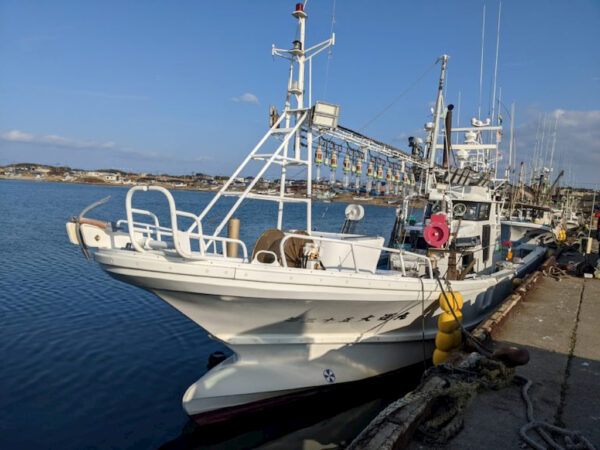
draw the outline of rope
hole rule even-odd
[[[393,106],[407,93],[414,87],[434,68],[438,61],[437,59],[434,63],[404,90],[389,104],[381,111],[363,125],[358,131],[362,131],[379,118],[384,114]]]
[[[551,265],[548,269],[544,269],[543,268],[542,273],[544,276],[553,278],[558,281],[560,281],[562,277],[568,276],[567,275],[567,273],[563,270],[558,267],[553,265],[552,267]]]
[[[546,450],[546,448],[530,438],[527,434],[532,429],[536,431],[552,448],[561,450],[568,449],[580,449],[593,450],[596,448],[578,431],[574,431],[552,425],[546,422],[534,420],[533,405],[528,392],[532,384],[532,381],[522,376],[518,375],[514,378],[524,383],[521,391],[522,397],[526,404],[526,414],[528,423],[522,426],[519,432],[522,439],[531,447],[537,450]],[[566,447],[562,446],[549,435],[546,430],[563,436],[566,443]]]
[[[421,304],[422,308],[421,315],[421,322],[422,328],[421,333],[422,341],[423,361],[424,369],[426,369],[426,363],[427,359],[425,339],[425,308],[424,304],[425,300],[424,293],[424,283],[422,277],[418,277],[420,281],[421,285],[422,300]]]

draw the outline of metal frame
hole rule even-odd
[[[151,248],[152,235],[156,236],[156,241],[163,242],[163,237],[171,237],[175,251],[183,258],[190,259],[206,259],[209,246],[214,244],[215,252],[211,256],[222,256],[228,258],[226,243],[236,243],[241,246],[243,254],[243,261],[248,261],[248,252],[245,243],[238,239],[215,236],[207,236],[202,233],[202,227],[200,217],[192,213],[177,210],[173,196],[167,189],[159,186],[134,186],[128,192],[126,198],[126,221],[132,247],[137,251],[142,253]],[[136,191],[154,191],[162,193],[167,199],[169,206],[169,213],[171,221],[171,228],[161,226],[157,216],[152,212],[132,207],[132,198]],[[194,223],[198,229],[198,233],[180,230],[178,226],[178,217],[186,217],[194,220]],[[199,242],[199,254],[197,255],[183,247],[180,241],[181,236],[190,240],[195,239]],[[147,215],[153,219],[154,224],[133,221],[133,214]],[[136,232],[146,236],[142,246],[135,236]],[[222,247],[221,253],[217,253],[216,242],[221,243]],[[120,220],[117,225],[124,222]],[[163,244],[158,247],[165,247]]]
[[[403,250],[351,241],[314,236],[310,236],[291,233],[286,235],[281,239],[279,251],[280,249],[281,262],[283,266],[287,268],[287,262],[284,251],[285,245],[288,239],[293,238],[322,242],[328,242],[350,246],[353,259],[354,269],[356,273],[360,272],[358,267],[355,249],[356,247],[360,247],[389,252],[390,253],[395,253],[400,254],[402,275],[406,276],[405,264],[403,255],[409,255],[419,260],[425,260],[429,271],[430,278],[433,278],[433,275],[431,261],[428,257]],[[370,271],[374,274],[377,271]]]

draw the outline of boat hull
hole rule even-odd
[[[375,275],[351,272],[316,271],[260,265],[221,263],[213,261],[184,261],[149,252],[143,256],[124,250],[103,250],[96,253],[96,259],[111,276],[150,291],[188,317],[233,351],[234,355],[209,371],[188,389],[183,398],[183,407],[193,417],[219,416],[216,411],[298,393],[312,388],[361,380],[410,366],[431,356],[440,311],[437,301],[441,292],[436,280],[404,277],[398,273]],[[452,290],[461,292],[464,299],[463,320],[466,327],[474,327],[510,292],[512,278],[531,269],[544,253],[535,250],[515,269],[467,280],[450,282]]]
[[[532,222],[510,221],[501,221],[502,226],[507,228],[509,233],[508,238],[512,243],[527,242],[542,234],[552,232],[552,228],[548,225],[542,224],[537,224]]]

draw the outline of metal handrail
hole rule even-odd
[[[147,227],[148,232],[152,232],[151,230],[158,228],[161,232],[161,235],[167,236],[171,236],[171,229],[167,227],[158,225],[158,227],[154,224],[146,223],[148,222],[143,222],[133,221],[133,226],[140,226]],[[123,224],[128,224],[126,219],[119,219],[116,223],[116,227],[120,229],[122,228]]]
[[[431,261],[428,257],[403,250],[351,241],[347,241],[336,239],[315,236],[295,234],[294,233],[285,235],[280,242],[280,249],[281,261],[284,267],[288,267],[284,251],[284,247],[287,240],[293,237],[305,240],[310,240],[322,242],[330,242],[350,246],[354,265],[354,269],[356,273],[359,273],[355,250],[355,246],[394,253],[400,254],[402,275],[406,276],[404,257],[405,254],[425,261],[429,270],[429,277],[433,279],[433,273]],[[375,271],[371,271],[371,273],[375,273]]]
[[[270,265],[277,264],[277,256],[275,252],[268,250],[261,250],[256,253],[256,254],[251,262],[252,263],[259,262],[257,263],[264,264],[268,264]],[[258,256],[262,254],[268,254],[273,256],[274,260],[272,263],[265,263],[258,261]]]
[[[151,233],[152,224],[135,222],[133,220],[133,213],[148,215],[154,219],[155,232],[157,236],[157,240],[162,241],[161,236],[171,236],[173,240],[173,245],[178,254],[182,257],[188,259],[201,259],[206,256],[206,249],[207,247],[203,231],[200,217],[192,213],[177,210],[175,206],[175,201],[171,193],[166,189],[160,186],[136,186],[129,189],[126,198],[126,207],[128,231],[130,236],[131,243],[135,250],[141,252],[146,251],[135,238],[136,224],[144,226],[147,233]],[[146,210],[132,208],[132,200],[133,194],[137,191],[154,191],[161,192],[167,199],[169,206],[169,210],[171,221],[171,229],[165,227],[161,227],[156,215]],[[244,242],[240,240],[227,237],[210,236],[210,243],[221,242],[223,257],[228,258],[226,246],[227,243],[236,243],[241,246],[244,256],[244,260],[248,260],[248,253],[247,248]],[[199,243],[200,257],[196,256],[191,253],[184,250],[179,239],[179,233],[187,235],[188,239],[197,239]],[[194,224],[198,231],[195,234],[189,231],[180,231],[178,225],[178,217],[186,217],[194,220]],[[215,252],[217,251],[215,244]]]
[[[153,213],[149,211],[135,208],[131,208],[132,214],[147,215],[153,219],[155,232],[157,236],[157,240],[161,240],[161,228],[164,231],[169,230],[165,227],[161,227],[157,216]],[[136,224],[145,226],[150,234],[150,228],[152,225],[148,223],[140,222],[133,222],[134,226]],[[122,220],[117,221],[117,226],[119,226]]]

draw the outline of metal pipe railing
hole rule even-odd
[[[301,235],[292,233],[283,237],[280,243],[280,253],[282,265],[288,267],[284,252],[285,244],[289,238],[295,237],[305,240],[324,242],[329,242],[337,244],[346,245],[350,247],[354,265],[355,272],[359,273],[360,271],[358,267],[355,249],[355,247],[361,247],[375,250],[386,251],[390,253],[396,253],[400,255],[401,263],[402,275],[406,277],[406,272],[404,259],[404,255],[408,255],[417,259],[425,261],[429,270],[429,277],[433,279],[433,272],[430,258],[425,256],[403,250],[351,241],[347,241],[336,239],[314,236]],[[375,273],[375,271],[371,271],[371,273]]]
[[[143,252],[147,250],[135,239],[135,231],[147,233],[149,238],[153,232],[152,229],[153,226],[158,241],[162,241],[162,237],[171,236],[173,241],[173,245],[177,253],[182,257],[188,259],[201,259],[206,256],[207,244],[203,231],[200,217],[192,213],[176,210],[175,201],[171,193],[166,189],[160,186],[134,186],[128,192],[126,198],[126,211],[127,217],[126,221],[131,242],[132,245],[136,251]],[[153,213],[149,211],[132,207],[132,197],[136,191],[156,191],[162,193],[167,199],[169,206],[169,213],[171,221],[171,228],[161,227],[157,216]],[[224,258],[228,258],[226,247],[226,243],[237,243],[243,250],[244,260],[248,260],[248,252],[245,244],[242,240],[225,237],[210,236],[209,245],[219,242],[222,244],[222,254]],[[194,255],[183,248],[180,239],[183,235],[189,239],[196,239],[199,243],[199,256]],[[199,232],[182,231],[178,229],[178,217],[186,217],[194,221],[194,226]],[[147,223],[133,221],[133,214],[140,214],[149,216],[153,219],[154,225]],[[118,225],[123,222],[122,220],[116,223]],[[216,244],[215,246],[215,252],[217,252]],[[136,228],[140,226],[144,229]]]

